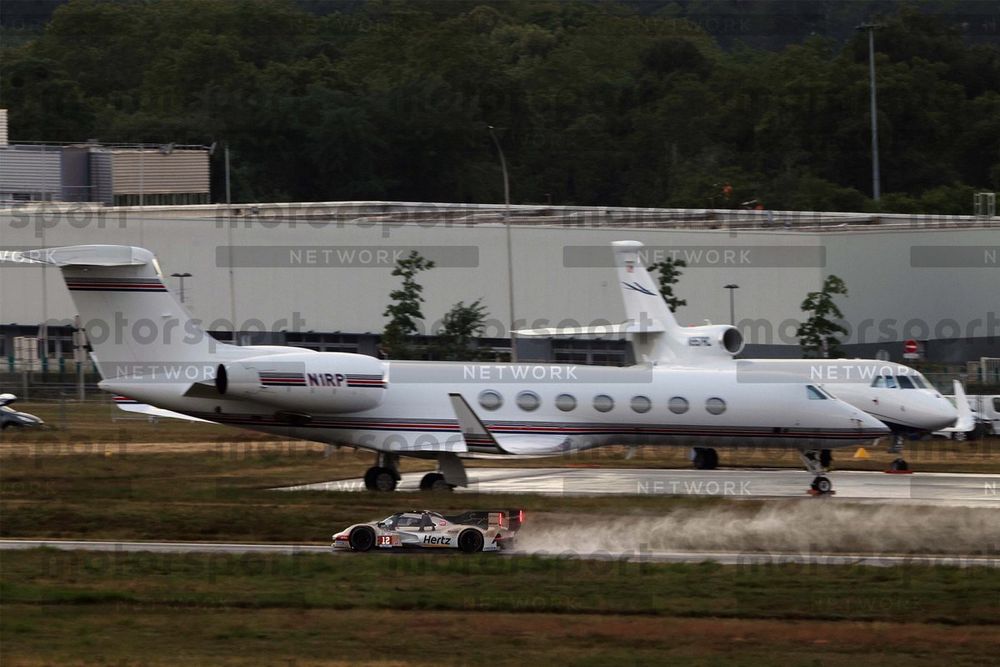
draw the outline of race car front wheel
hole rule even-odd
[[[484,544],[484,539],[482,534],[477,530],[471,529],[467,529],[460,534],[458,540],[458,546],[460,550],[466,553],[474,553],[482,551]]]
[[[365,526],[356,528],[352,530],[349,536],[349,544],[354,551],[366,552],[372,549],[375,544],[375,531],[370,527]]]

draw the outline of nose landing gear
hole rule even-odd
[[[908,462],[902,457],[903,447],[905,441],[903,435],[896,434],[893,439],[893,443],[887,450],[889,453],[900,454],[890,465],[890,469],[885,472],[896,473],[907,473],[912,472],[909,468]]]
[[[832,495],[834,494],[832,482],[825,474],[829,466],[832,462],[832,455],[830,450],[808,450],[800,453],[800,457],[807,470],[816,476],[811,484],[808,492],[812,495],[819,496]]]

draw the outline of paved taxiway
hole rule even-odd
[[[887,555],[867,554],[731,552],[727,551],[650,551],[639,554],[632,552],[616,553],[601,551],[591,553],[561,552],[523,552],[515,550],[497,557],[513,557],[531,555],[548,556],[586,560],[671,563],[714,562],[725,565],[759,565],[782,564],[827,565],[856,565],[886,567],[905,565],[1000,568],[1000,558],[993,557],[950,555]],[[219,543],[199,542],[145,542],[58,540],[0,539],[0,550],[23,550],[46,548],[68,551],[86,551],[120,553],[146,552],[172,554],[221,554],[238,556],[251,554],[285,554],[329,553],[343,556],[344,552],[333,552],[330,547],[317,545]],[[374,552],[375,556],[403,555],[399,552]]]
[[[455,489],[460,492],[559,495],[700,495],[739,498],[771,498],[808,497],[807,490],[813,476],[807,472],[785,469],[740,469],[705,471],[689,469],[597,468],[567,467],[563,468],[468,468],[469,487]],[[842,471],[830,473],[836,494],[833,498],[853,501],[994,507],[1000,508],[1000,475],[940,473],[887,474],[883,472]],[[364,485],[362,479],[346,479],[284,488],[280,490],[363,491]],[[398,487],[399,491],[417,491],[423,473],[408,473],[403,475]]]

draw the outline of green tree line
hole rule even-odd
[[[395,0],[338,3],[339,11],[312,14],[290,0],[164,0],[160,2],[75,0],[57,8],[39,35],[6,46],[0,54],[0,103],[10,109],[10,133],[14,140],[225,143],[231,148],[233,195],[239,201],[377,199],[501,202],[502,184],[487,125],[495,125],[508,160],[514,203],[688,207],[733,206],[753,200],[775,209],[969,213],[974,190],[1000,190],[1000,48],[964,39],[960,27],[902,4],[876,20],[883,201],[871,202],[867,42],[862,32],[840,40],[816,36],[769,51],[736,42],[723,47],[696,22],[672,15],[668,6],[650,14],[638,4],[521,0],[502,2]],[[216,191],[221,193],[221,168],[215,168]]]

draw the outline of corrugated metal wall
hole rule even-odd
[[[113,203],[112,172],[112,156],[108,151],[92,150],[90,154],[90,172],[92,201],[99,202],[109,206]]]
[[[62,147],[52,147],[48,150],[26,146],[9,146],[0,149],[0,195],[8,196],[15,193],[30,193],[33,199],[60,199],[62,195],[61,173],[62,155]]]
[[[168,154],[153,150],[142,151],[134,150],[112,150],[113,194],[139,194],[208,193],[210,188],[208,151],[178,150]]]

